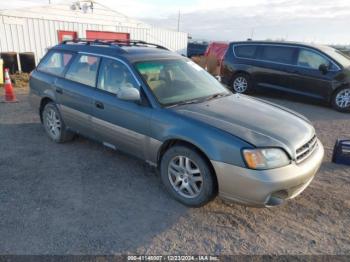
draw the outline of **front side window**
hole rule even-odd
[[[350,66],[350,57],[346,55],[340,51],[330,47],[326,46],[323,46],[319,48],[337,62],[341,65],[346,68],[349,68]]]
[[[115,60],[103,58],[101,63],[98,83],[97,88],[109,92],[113,94],[117,94],[119,92],[124,89],[131,88],[139,88],[135,80],[129,69],[123,64]]]
[[[310,50],[302,49],[299,53],[298,60],[297,62],[298,66],[306,67],[307,68],[319,70],[320,65],[325,64],[328,68],[330,65],[330,61],[324,57]]]
[[[62,52],[58,51],[51,51],[38,66],[38,70],[42,71],[56,75],[61,75],[70,61],[73,56],[71,53]]]
[[[224,87],[213,77],[198,65],[187,59],[176,59],[174,60],[159,60],[142,62],[136,63],[136,68],[142,76],[159,102],[163,105],[170,105],[205,99],[214,95],[227,95],[231,93]]]
[[[98,57],[85,55],[81,55],[76,58],[73,62],[66,74],[66,78],[92,87],[95,87],[97,73],[99,61],[100,60]]]
[[[240,58],[255,58],[255,54],[257,49],[257,46],[255,45],[241,45],[234,47],[234,51],[236,56]]]
[[[287,64],[291,64],[292,66],[294,59],[294,54],[296,50],[296,49],[292,47],[276,46],[265,46],[262,48],[261,59],[263,60],[280,63]]]

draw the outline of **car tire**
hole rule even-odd
[[[160,167],[160,173],[161,179],[166,189],[175,199],[184,204],[191,207],[200,207],[212,200],[216,192],[216,181],[209,165],[204,157],[196,151],[186,146],[179,146],[181,145],[172,147],[166,151],[161,160]]]
[[[248,94],[252,92],[252,82],[251,77],[247,74],[243,73],[239,73],[235,75],[234,75],[231,82],[231,87],[233,92],[237,93]]]
[[[331,100],[332,106],[333,108],[340,112],[350,112],[350,87],[343,87],[338,89],[334,92],[334,93],[332,97],[332,102]]]
[[[50,102],[45,105],[43,111],[42,109],[41,115],[42,123],[47,134],[51,140],[57,143],[61,143],[66,142],[72,140],[74,136],[73,132],[67,130],[60,113],[57,107],[53,102]]]

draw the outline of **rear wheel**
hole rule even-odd
[[[196,151],[184,146],[173,146],[163,155],[160,168],[162,181],[168,191],[180,202],[186,205],[194,207],[198,207],[203,205],[210,201],[215,196],[215,180],[206,160],[198,153]]]
[[[332,98],[332,107],[341,112],[350,112],[350,87],[344,87],[337,90],[336,90]]]
[[[252,83],[251,79],[249,75],[243,73],[239,73],[234,76],[232,80],[232,88],[234,92],[239,93],[250,93],[252,90]]]
[[[47,134],[50,138],[52,140],[55,142],[60,143],[68,141],[72,139],[74,135],[73,133],[67,130],[58,109],[54,103],[52,102],[48,102],[50,103],[47,103],[42,111],[42,119],[45,130]]]

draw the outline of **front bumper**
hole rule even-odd
[[[293,198],[300,194],[310,183],[318,170],[322,162],[324,154],[324,149],[321,142],[318,139],[318,147],[306,160],[299,164],[293,163],[285,167],[268,170],[255,170],[239,167],[221,162],[211,161],[216,173],[219,187],[219,196],[224,199],[247,205],[261,207],[280,205],[284,200]]]

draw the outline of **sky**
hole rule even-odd
[[[126,15],[154,25],[170,29],[177,30],[179,13],[180,11],[180,31],[189,33],[193,39],[214,40],[226,41],[231,40],[244,40],[248,38],[259,40],[272,39],[309,42],[325,44],[350,44],[350,0],[175,0],[171,1],[167,0],[99,0],[97,1]],[[47,4],[48,0],[5,0],[0,0],[0,4],[6,1],[6,7],[11,8]],[[58,3],[63,1],[57,0],[51,0],[52,3]],[[74,1],[63,0],[68,3]]]

